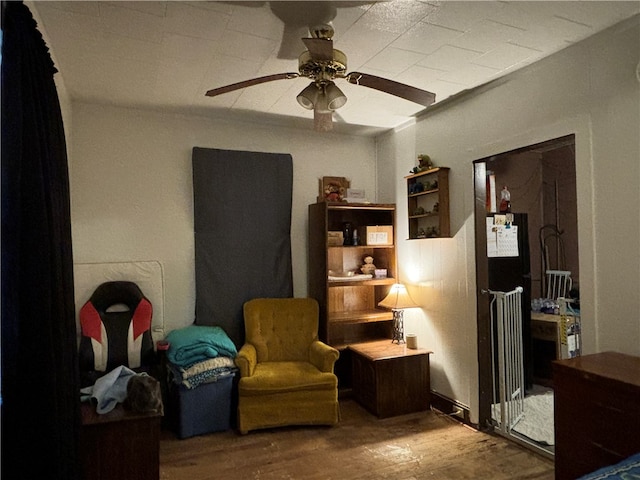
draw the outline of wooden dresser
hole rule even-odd
[[[381,418],[426,410],[430,405],[430,380],[429,359],[430,351],[422,349],[410,349],[405,346],[392,343],[390,339],[354,344],[348,346],[352,354],[352,371],[353,393],[356,400],[371,412]]]
[[[614,464],[640,451],[640,358],[611,351],[553,362],[553,380],[555,396],[555,474],[557,480],[572,480],[605,466]]]

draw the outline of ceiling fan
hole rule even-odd
[[[435,94],[418,88],[366,73],[354,72],[347,73],[347,56],[341,51],[333,48],[334,29],[329,23],[311,29],[311,38],[301,38],[307,48],[299,57],[298,72],[279,73],[256,78],[209,90],[205,95],[211,97],[271,81],[301,77],[307,77],[313,81],[297,95],[297,101],[302,107],[314,111],[314,128],[318,131],[328,131],[332,129],[333,112],[344,105],[347,99],[343,92],[335,85],[334,79],[344,79],[351,84],[364,86],[402,98],[424,106],[430,106],[435,100]]]

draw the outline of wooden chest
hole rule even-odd
[[[431,352],[423,349],[409,349],[404,345],[393,344],[389,338],[381,341],[353,344],[348,347],[352,354],[352,377],[353,393],[356,400],[371,412],[381,418],[425,410],[429,408],[430,402],[430,385],[429,356]]]
[[[96,413],[94,406],[84,402],[81,406],[82,424],[80,439],[80,452],[82,464],[82,478],[86,480],[122,480],[126,479],[147,480],[157,480],[159,476],[159,450],[161,417],[159,413],[137,413],[125,410],[120,404],[111,412],[101,415]]]

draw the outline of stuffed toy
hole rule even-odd
[[[326,201],[333,202],[342,202],[344,197],[344,191],[345,191],[344,187],[334,183],[330,183],[326,185],[324,192]]]

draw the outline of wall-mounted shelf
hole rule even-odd
[[[409,231],[409,239],[435,238],[450,237],[449,194],[449,183],[448,179],[449,167],[437,167],[405,177],[407,182],[407,196]]]

